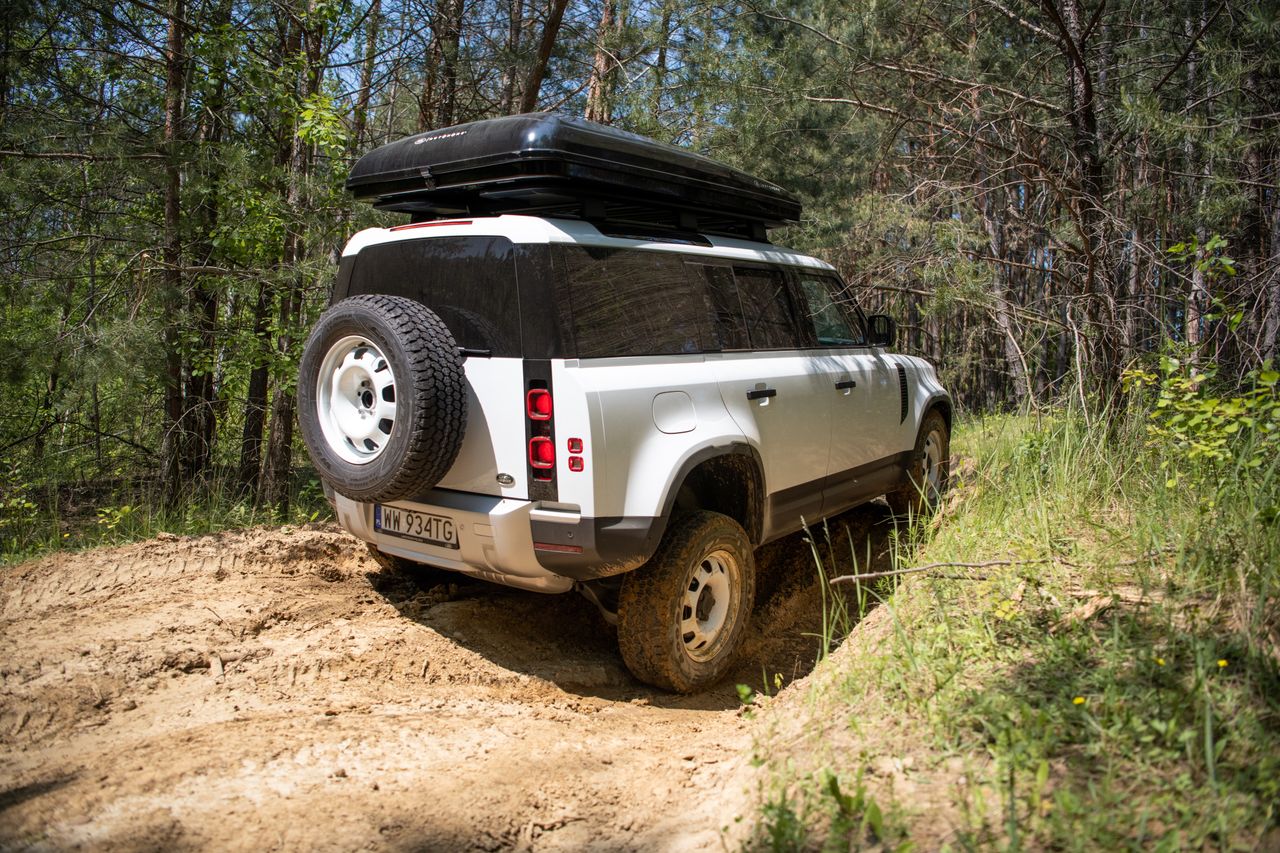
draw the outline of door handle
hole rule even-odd
[[[759,389],[747,390],[746,395],[748,400],[754,400],[774,397],[777,393],[776,389],[767,388],[765,389]]]
[[[835,383],[836,390],[847,390],[856,388],[856,380],[843,380]]]

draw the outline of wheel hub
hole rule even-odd
[[[696,660],[709,660],[718,652],[717,643],[729,622],[731,595],[731,574],[736,568],[733,558],[727,551],[715,551],[704,558],[695,569],[681,601],[681,638],[687,653]]]
[[[386,358],[376,344],[361,336],[348,336],[337,341],[324,356],[317,380],[316,406],[321,429],[331,450],[344,461],[355,464],[365,464],[377,458],[387,446],[394,428],[396,413],[395,377]]]

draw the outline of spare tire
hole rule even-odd
[[[463,362],[452,334],[434,311],[408,298],[384,295],[362,295],[348,298],[330,307],[318,320],[304,348],[299,375],[299,419],[305,444],[320,475],[344,496],[361,501],[390,501],[414,496],[438,483],[455,461],[466,431],[467,397]]]

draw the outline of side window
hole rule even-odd
[[[785,275],[780,270],[734,267],[734,275],[750,344],[753,349],[772,349],[797,348],[801,345],[792,317]]]
[[[822,347],[844,347],[865,345],[865,338],[856,317],[837,301],[839,282],[831,276],[821,275],[806,271],[799,271],[799,278],[801,291],[806,302],[805,314],[815,333],[818,345]]]
[[[688,279],[680,256],[669,253],[573,246],[565,246],[564,251],[567,290],[573,317],[572,323],[577,355],[582,358],[691,353],[701,352],[705,329],[705,309]]]
[[[750,344],[732,269],[728,267],[690,262],[688,268],[694,279],[702,283],[706,307],[711,320],[711,337],[716,349],[724,351],[750,349]]]

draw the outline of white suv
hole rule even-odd
[[[319,319],[304,351],[299,389],[303,436],[345,528],[383,554],[542,593],[582,590],[616,621],[622,657],[638,679],[679,692],[703,688],[723,676],[745,632],[754,597],[754,547],[883,494],[898,513],[932,506],[947,483],[951,402],[928,362],[886,352],[895,333],[888,317],[862,315],[830,265],[783,248],[736,237],[553,216],[502,214],[425,221],[356,234],[344,251],[330,309]]]

